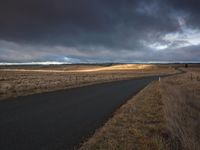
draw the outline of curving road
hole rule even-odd
[[[148,77],[123,81],[119,81],[115,82],[92,85],[84,87],[72,89],[53,92],[32,95],[30,96],[21,97],[0,102],[0,150],[66,150],[78,147],[81,142],[90,135],[105,122],[108,118],[112,116],[113,112],[135,94],[149,83],[159,77]]]

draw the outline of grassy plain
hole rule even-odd
[[[179,75],[172,77],[167,78],[162,80],[160,84],[160,90],[162,97],[163,106],[164,114],[166,122],[166,125],[168,129],[171,134],[173,141],[175,141],[173,148],[179,149],[192,150],[199,150],[200,148],[200,68],[191,68],[186,70],[189,71],[183,75]]]
[[[120,64],[118,65],[62,65],[40,66],[0,66],[0,100],[14,97],[28,95],[32,94],[58,90],[83,86],[91,84],[121,80],[123,80],[138,77],[155,75],[162,74],[173,73],[177,71],[168,65],[151,65],[129,64]]]
[[[199,150],[200,148],[200,99],[200,68],[188,68],[186,73],[169,77],[163,78],[159,81],[155,81],[149,85],[138,94],[121,107],[107,123],[101,128],[96,131],[94,135],[85,142],[80,149],[83,150],[98,150],[102,149],[125,150]]]

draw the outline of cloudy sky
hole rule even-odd
[[[72,63],[87,62],[136,62],[167,61],[200,61],[200,0],[0,0],[0,62],[20,62],[53,61],[60,61]]]

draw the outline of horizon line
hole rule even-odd
[[[0,62],[0,66],[4,66],[17,65],[70,65],[81,64],[79,65],[84,64],[82,65],[87,64],[182,64],[187,63],[191,64],[200,63],[200,61],[143,61],[127,62],[80,62],[74,63],[68,62],[52,61],[37,61],[33,62]]]

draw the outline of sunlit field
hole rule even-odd
[[[129,64],[124,64],[122,65],[69,65],[47,66],[10,66],[8,67],[2,66],[0,72],[0,99],[4,99],[19,96],[28,95],[36,93],[40,93],[49,91],[53,91],[57,90],[78,87],[98,83],[114,81],[120,80],[124,80],[132,78],[155,75],[168,74],[178,72],[174,68],[168,65],[151,65]]]

